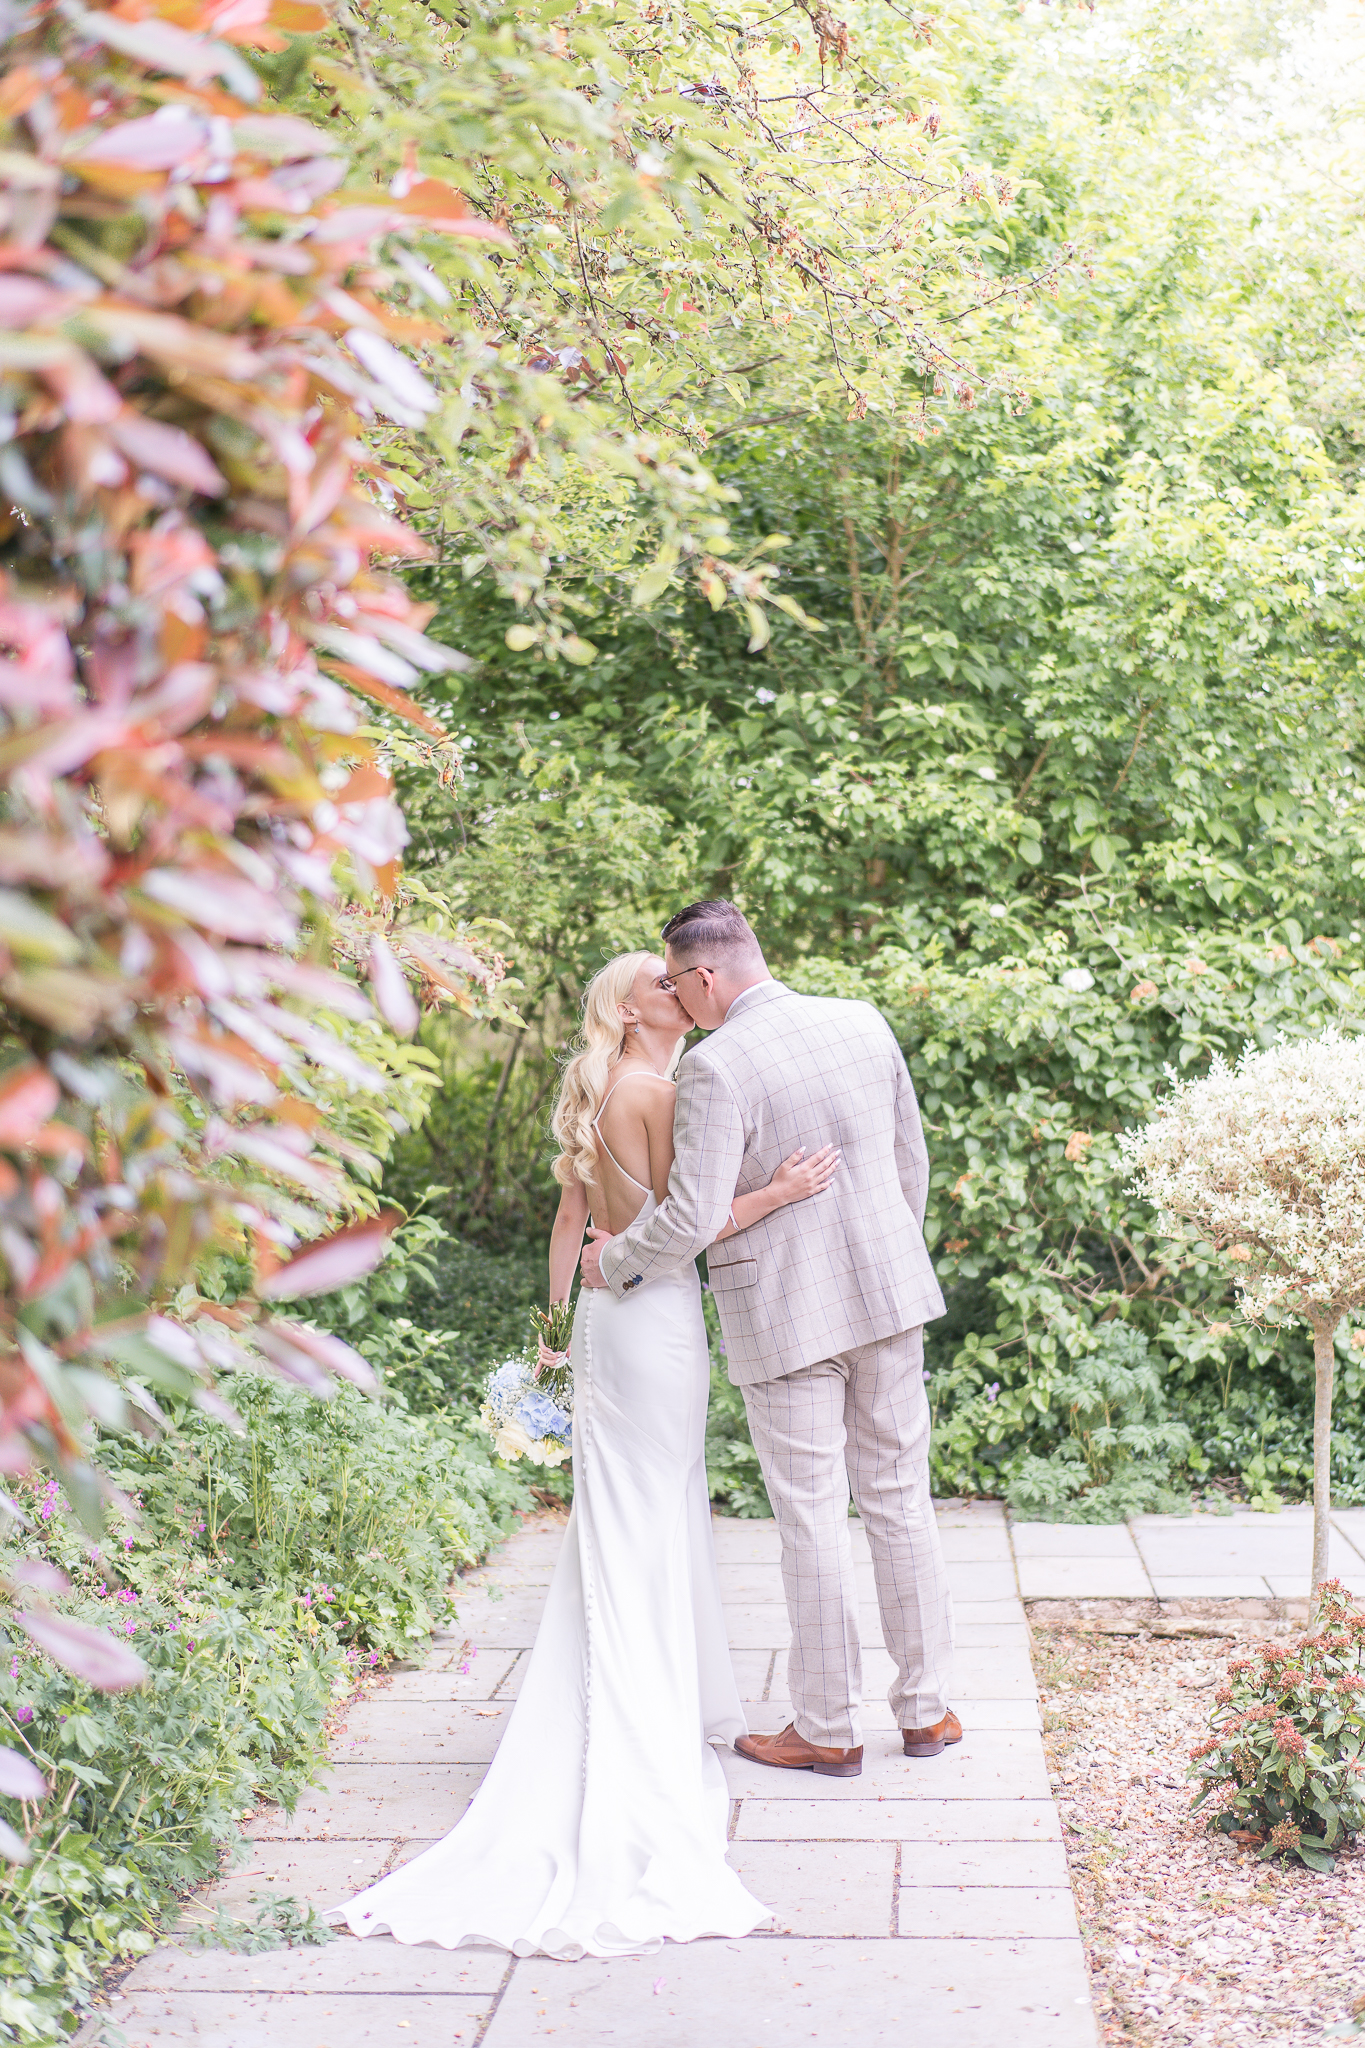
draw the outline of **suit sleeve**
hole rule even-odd
[[[915,1090],[902,1053],[893,1036],[892,1043],[896,1069],[895,1116],[895,1154],[901,1189],[921,1231],[926,1211],[929,1182],[929,1162]]]
[[[674,1124],[675,1155],[666,1200],[647,1221],[631,1225],[604,1248],[601,1264],[602,1275],[613,1293],[620,1297],[645,1281],[687,1263],[712,1242],[727,1220],[744,1154],[744,1131],[738,1105],[713,1066],[693,1053],[680,1066]]]

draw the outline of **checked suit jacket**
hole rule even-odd
[[[666,1201],[646,1220],[630,1226],[604,1247],[600,1270],[618,1297],[690,1260],[709,1245],[708,1272],[725,1340],[730,1379],[738,1386],[774,1379],[940,1317],[945,1308],[922,1234],[928,1186],[928,1161],[914,1089],[899,1047],[883,1018],[870,1003],[803,996],[770,979],[741,993],[720,1027],[686,1054],[678,1067],[674,1160]],[[831,1142],[843,1153],[837,1175],[824,1194],[787,1206],[715,1245],[735,1195],[765,1188],[780,1163],[801,1145],[810,1153]]]

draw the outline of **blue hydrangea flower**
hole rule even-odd
[[[539,1392],[531,1392],[517,1404],[516,1415],[534,1441],[551,1435],[567,1439],[571,1430],[570,1420],[548,1396]]]

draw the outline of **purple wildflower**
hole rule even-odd
[[[33,1719],[33,1710],[31,1706],[21,1705],[15,1709],[14,1718],[19,1725],[25,1725]]]

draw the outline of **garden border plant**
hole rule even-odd
[[[1365,1614],[1353,1605],[1339,1580],[1327,1580],[1317,1587],[1316,1627],[1288,1647],[1272,1645],[1255,1656],[1236,1658],[1215,1697],[1211,1736],[1193,1751],[1188,1774],[1201,1780],[1192,1808],[1218,1802],[1207,1826],[1260,1849],[1261,1860],[1294,1856],[1314,1872],[1331,1873],[1337,1852],[1365,1830]]]

